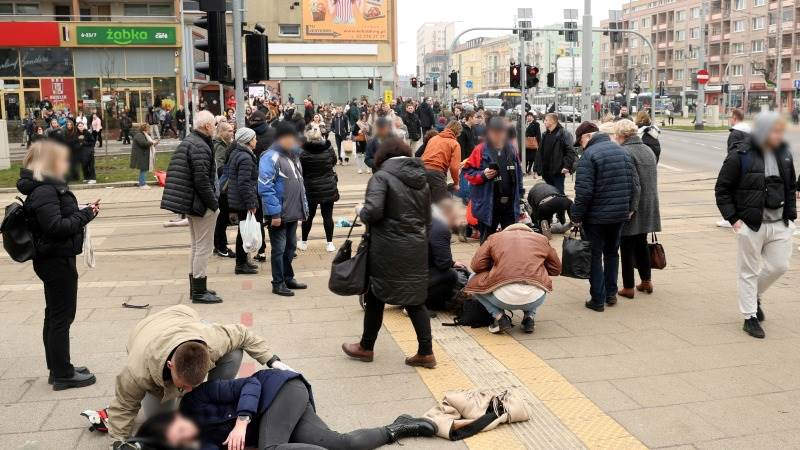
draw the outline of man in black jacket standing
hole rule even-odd
[[[716,202],[721,214],[733,227],[738,245],[738,284],[740,312],[744,315],[744,331],[754,338],[764,338],[766,334],[759,323],[765,319],[761,303],[763,293],[788,270],[792,251],[792,236],[795,229],[794,221],[797,217],[795,192],[797,188],[792,154],[784,140],[786,122],[777,112],[763,112],[755,118],[751,137],[729,153],[720,171],[715,188]]]
[[[751,130],[750,126],[744,120],[744,112],[740,109],[736,108],[731,111],[731,116],[729,120],[730,127],[729,134],[727,141],[727,149],[728,153],[732,152],[750,136]]]
[[[566,174],[570,173],[577,158],[573,145],[573,139],[569,132],[560,125],[557,113],[548,113],[545,117],[544,122],[546,130],[542,137],[541,145],[536,155],[538,167],[545,182],[556,187],[563,195],[565,191],[565,180]]]
[[[191,240],[191,255],[190,290],[193,303],[221,303],[222,299],[216,296],[215,292],[207,290],[207,280],[206,275],[209,257],[213,249],[213,236],[218,210],[218,196],[216,184],[216,171],[214,157],[211,146],[216,127],[213,114],[203,109],[194,119],[194,129],[179,145],[173,154],[167,170],[167,179],[162,197],[161,208],[179,214],[184,214],[188,217]]]
[[[425,98],[423,102],[418,107],[417,111],[422,129],[422,133],[423,137],[433,126],[435,122],[434,112],[430,104],[430,98]]]
[[[418,115],[415,110],[414,104],[409,101],[405,107],[405,111],[402,117],[402,121],[406,125],[408,132],[408,137],[410,148],[415,152],[421,143],[422,136],[421,127],[421,122]]]

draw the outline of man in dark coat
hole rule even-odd
[[[213,233],[218,211],[218,202],[216,188],[216,169],[211,144],[215,132],[214,115],[207,111],[200,111],[194,119],[194,130],[178,146],[171,158],[167,172],[167,179],[162,197],[161,208],[179,214],[184,214],[188,217],[191,236],[191,257],[192,265],[190,275],[192,303],[219,303],[223,300],[207,289],[207,271],[208,259],[213,249]]]
[[[620,146],[611,140],[607,134],[599,133],[596,125],[591,122],[584,122],[576,130],[576,140],[584,149],[584,153],[578,163],[575,186],[575,197],[571,217],[574,224],[583,227],[584,237],[591,242],[592,261],[590,279],[590,290],[591,298],[584,304],[587,308],[600,312],[604,310],[605,305],[613,306],[616,302],[620,239],[623,226],[636,211],[639,201],[640,189],[638,177],[630,155]]]
[[[126,109],[121,112],[119,116],[119,123],[121,131],[121,138],[124,145],[130,144],[131,135],[130,135],[133,124],[129,111]]]
[[[422,135],[426,134],[435,124],[435,115],[433,110],[430,104],[430,98],[425,98],[423,102],[418,107],[417,111],[422,129]]]
[[[752,135],[727,156],[720,171],[715,188],[716,202],[722,217],[733,226],[738,244],[738,284],[740,312],[744,315],[743,331],[756,338],[764,338],[766,334],[759,323],[765,319],[761,304],[764,292],[788,270],[793,246],[794,221],[797,217],[795,192],[797,188],[792,154],[784,140],[786,123],[777,112],[764,112],[755,117]]]
[[[451,231],[456,221],[453,200],[446,199],[432,206],[432,217],[430,230],[428,234],[428,287],[426,303],[427,308],[431,310],[444,310],[454,295],[454,289],[458,280],[457,268],[466,268],[463,264],[454,261],[451,246]]]
[[[413,103],[410,102],[406,104],[405,110],[402,116],[402,122],[407,126],[409,144],[412,150],[416,150],[419,145],[421,144],[422,134],[421,122],[415,110]]]
[[[271,147],[275,139],[275,129],[266,122],[266,115],[260,111],[254,111],[250,117],[250,127],[256,133],[257,143],[256,148],[254,152],[257,157],[260,157],[261,153]]]
[[[391,123],[388,119],[381,117],[375,121],[375,136],[368,141],[365,151],[365,164],[372,170],[374,170],[374,157],[381,143],[386,139],[392,136]]]
[[[337,108],[331,122],[331,130],[334,134],[336,142],[336,150],[338,153],[338,159],[341,164],[344,160],[343,158],[342,143],[351,137],[350,124],[349,119],[344,116],[340,108]]]
[[[728,153],[736,150],[740,144],[747,140],[750,135],[751,131],[750,125],[744,122],[744,114],[741,109],[736,108],[731,111],[731,116],[729,120],[730,127],[729,134],[727,141],[727,149]]]
[[[554,186],[562,193],[564,193],[565,179],[566,175],[572,171],[577,157],[573,145],[573,139],[569,132],[560,125],[557,113],[548,113],[545,117],[544,122],[546,130],[542,137],[541,144],[536,154],[537,165],[545,182]]]

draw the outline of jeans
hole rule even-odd
[[[366,293],[364,321],[363,324],[364,329],[360,343],[361,347],[366,350],[373,350],[376,339],[381,328],[385,303],[374,294],[371,289]],[[406,310],[414,328],[418,342],[418,354],[424,356],[433,354],[432,347],[432,338],[429,313],[424,304],[422,305],[405,306]]]
[[[619,265],[619,258],[618,254],[623,223],[615,224],[583,224],[584,237],[591,242],[592,260],[590,278],[590,286],[591,302],[597,305],[603,305],[606,299],[616,296],[617,292],[617,281]]]
[[[188,216],[191,243],[190,262],[191,272],[194,278],[202,278],[206,277],[208,261],[213,249],[213,233],[218,211],[206,210],[205,215],[201,217],[195,216]]]
[[[140,170],[139,172],[138,179],[138,186],[144,186],[146,183],[146,178],[148,171],[144,170]]]
[[[566,177],[563,173],[558,175],[544,175],[543,178],[546,183],[557,188],[561,194],[565,194],[565,179]]]
[[[635,235],[622,237],[620,247],[622,276],[624,288],[629,289],[634,288],[635,284],[634,271],[634,261],[638,270],[641,281],[651,281],[651,272],[650,261],[647,242],[647,233]]]
[[[294,272],[292,267],[292,263],[296,250],[297,238],[296,240],[297,221],[285,222],[277,227],[270,225],[268,228],[271,251],[272,285],[277,286],[294,279]],[[269,222],[271,218],[265,216],[265,221]]]
[[[95,162],[95,158],[94,147],[90,148],[82,148],[81,151],[80,159],[83,175],[84,180],[96,180]]]
[[[390,443],[390,437],[387,429],[383,427],[356,430],[349,433],[339,433],[330,429],[316,413],[310,401],[308,389],[304,383],[298,379],[291,379],[281,387],[272,403],[257,423],[258,450],[371,450]]]
[[[473,294],[474,298],[482,304],[493,317],[501,316],[506,311],[522,310],[524,314],[524,317],[534,317],[538,309],[543,303],[546,297],[546,293],[531,302],[521,305],[510,305],[503,302],[496,297],[493,292],[488,294]]]
[[[69,331],[75,317],[77,304],[78,274],[76,267],[76,257],[56,257],[34,258],[33,267],[36,274],[42,281],[44,285],[45,307],[42,338],[44,343],[46,363],[51,374],[58,378],[68,378],[74,376],[74,369],[70,357],[70,344]]]
[[[323,223],[324,230],[327,242],[332,242],[334,227],[333,214],[334,202],[331,202],[319,204],[310,202],[308,205],[309,209],[308,217],[301,225],[301,241],[307,241],[318,206],[320,207]]]

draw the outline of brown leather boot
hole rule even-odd
[[[648,294],[652,294],[653,292],[653,285],[651,280],[643,280],[640,284],[636,286],[636,289],[641,292],[644,292]]]
[[[370,350],[366,350],[361,347],[360,343],[343,343],[342,348],[343,352],[348,356],[354,359],[364,362],[373,362],[374,352]]]
[[[629,299],[633,299],[635,295],[635,292],[633,288],[623,288],[618,291],[618,295]]]
[[[424,355],[415,354],[414,356],[409,357],[405,359],[405,364],[414,367],[422,367],[432,369],[436,367],[436,360],[434,354],[422,356]]]

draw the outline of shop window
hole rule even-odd
[[[73,76],[73,69],[72,56],[69,48],[24,48],[20,50],[22,70],[23,76],[34,77],[69,77]]]
[[[170,78],[153,78],[153,89],[154,105],[168,109],[171,111],[175,109],[177,100],[176,95],[176,80],[175,76]]]
[[[8,90],[16,90],[20,88],[20,86],[19,79],[5,79],[3,84],[5,89]]]
[[[54,5],[54,15],[56,21],[69,21],[71,18],[71,9],[69,5]]]
[[[79,109],[83,110],[85,114],[90,114],[99,108],[101,97],[100,80],[97,78],[80,78],[76,80],[77,86],[77,93],[79,105]]]
[[[13,6],[15,6],[11,3],[0,3],[0,14],[5,15],[12,15],[14,14],[14,10]]]
[[[279,24],[279,36],[286,37],[300,37],[300,24]]]
[[[28,89],[37,89],[41,86],[38,79],[24,79],[23,82],[23,88]]]
[[[16,49],[0,48],[0,76],[14,77],[19,76],[20,69],[19,68],[19,63],[18,52]]]
[[[20,15],[35,15],[40,14],[40,9],[38,4],[34,3],[16,3],[14,8],[15,14]]]

